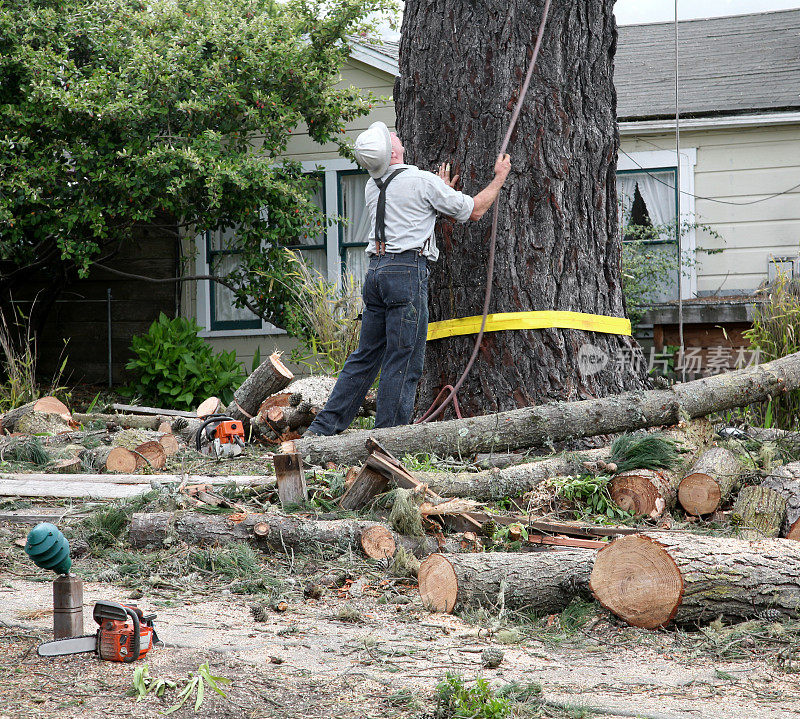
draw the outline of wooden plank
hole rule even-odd
[[[58,483],[38,481],[18,481],[0,480],[0,496],[76,498],[80,497],[110,499],[133,497],[151,490],[149,485],[130,485],[91,483],[84,483],[74,480],[76,475],[69,475],[73,482],[62,481]]]
[[[27,524],[37,524],[41,522],[49,522],[54,523],[66,520],[79,520],[86,517],[88,513],[82,512],[73,512],[69,509],[62,507],[51,510],[41,509],[37,510],[33,509],[16,510],[0,512],[0,522]]]
[[[191,412],[143,406],[121,404],[115,403],[110,406],[115,412],[125,413],[151,415],[159,415],[180,417],[193,418],[197,418],[196,412]]]
[[[608,543],[600,540],[579,539],[567,537],[552,537],[543,535],[529,534],[528,543],[545,545],[571,547],[577,547],[595,549],[600,549],[609,545]]]

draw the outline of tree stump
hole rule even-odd
[[[295,454],[274,454],[273,461],[275,470],[279,500],[283,508],[289,505],[300,505],[308,502],[308,496],[303,465],[299,455]]]
[[[591,575],[590,587],[595,598],[605,607],[632,626],[654,629],[673,621],[680,624],[709,622],[721,616],[736,621],[754,618],[766,609],[775,609],[788,616],[797,616],[800,605],[800,545],[792,541],[777,539],[756,541],[664,532],[650,532],[619,538],[598,553]]]
[[[778,492],[766,486],[747,486],[741,490],[733,507],[732,520],[741,523],[740,537],[747,539],[760,539],[772,537],[777,537],[780,533],[787,510],[787,500]]]
[[[596,551],[585,549],[575,549],[526,553],[521,553],[433,554],[423,561],[418,574],[420,594],[424,604],[439,612],[451,612],[458,607],[485,606],[493,611],[500,604],[512,608],[524,607],[529,611],[544,613],[559,613],[578,595],[587,593],[588,582]]]

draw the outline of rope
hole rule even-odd
[[[477,336],[472,354],[463,373],[451,390],[447,398],[434,410],[436,400],[425,414],[416,423],[428,422],[439,416],[449,404],[455,400],[457,392],[463,384],[473,365],[479,351],[485,328],[491,299],[499,206],[499,202],[495,201],[493,214],[489,252],[486,287],[481,326]],[[550,0],[545,0],[542,16],[530,64],[499,153],[503,156],[508,146],[511,135],[517,123],[521,108],[527,93],[542,41],[546,22],[550,6]]]

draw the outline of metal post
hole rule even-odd
[[[72,573],[68,575],[60,575],[53,583],[53,607],[54,639],[66,638],[83,635],[83,585],[82,580]]]
[[[108,387],[111,388],[113,383],[112,372],[112,295],[110,286],[107,290],[107,327],[108,349]]]

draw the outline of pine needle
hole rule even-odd
[[[43,466],[48,464],[51,460],[42,443],[38,437],[31,437],[9,448],[3,458],[11,461],[32,463],[37,466]]]
[[[616,439],[612,444],[610,462],[616,464],[618,473],[636,469],[669,469],[673,467],[679,462],[680,454],[675,442],[659,433],[641,435],[631,434],[625,434]]]

